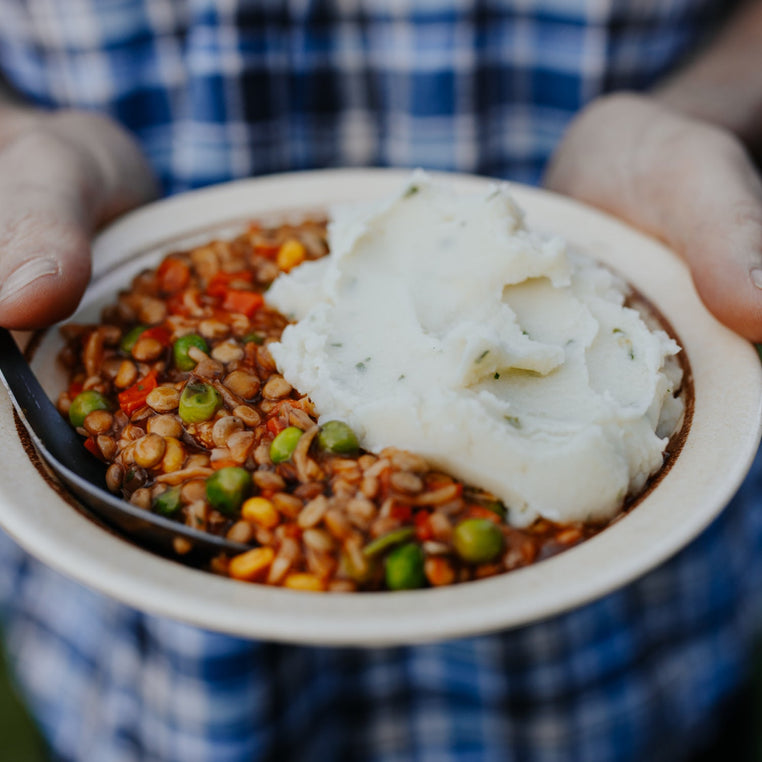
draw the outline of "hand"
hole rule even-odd
[[[156,191],[151,171],[136,144],[126,132],[109,119],[85,112],[67,111],[48,113],[5,107],[0,113],[0,325],[19,329],[38,328],[64,318],[76,308],[90,276],[90,240],[97,228],[115,216],[153,197]]]
[[[754,341],[762,341],[762,182],[744,147],[729,131],[681,114],[646,96],[619,94],[600,98],[587,107],[573,122],[551,162],[545,180],[548,187],[604,209],[665,241],[687,261],[700,297],[715,316],[738,333]]]

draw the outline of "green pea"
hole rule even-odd
[[[493,560],[502,552],[504,545],[504,537],[499,527],[488,519],[475,518],[462,521],[455,528],[453,534],[453,545],[460,558],[467,562],[476,564],[489,562]]]
[[[385,564],[385,577],[387,587],[391,590],[405,590],[423,587],[425,583],[424,562],[425,558],[423,551],[417,543],[408,543],[395,549],[387,556]]]
[[[169,488],[154,498],[153,505],[153,511],[165,516],[171,516],[177,513],[181,507],[180,486],[174,486]]]
[[[100,392],[93,390],[86,390],[77,395],[71,403],[68,414],[71,424],[76,427],[83,427],[84,420],[89,413],[96,410],[111,410],[111,405],[108,399]]]
[[[363,554],[368,557],[377,555],[389,549],[394,546],[411,539],[415,533],[415,527],[402,527],[391,531],[377,538],[368,544],[363,549]]]
[[[251,491],[252,478],[250,473],[241,467],[225,467],[217,471],[206,480],[206,497],[211,506],[227,516],[236,514]]]
[[[210,348],[204,338],[197,334],[187,334],[177,339],[173,345],[173,356],[176,367],[182,371],[188,371],[193,370],[196,366],[197,362],[189,356],[188,352],[191,347],[195,347],[208,354]]]
[[[148,326],[142,325],[136,325],[123,336],[120,343],[120,349],[128,354],[131,352],[137,340],[143,332],[147,330]]]
[[[272,463],[277,464],[286,461],[290,459],[303,433],[301,429],[291,426],[280,432],[273,440],[270,447],[270,456]]]
[[[356,436],[354,432],[346,423],[337,420],[333,420],[321,425],[318,435],[318,444],[325,451],[337,454],[350,456],[358,454],[359,449],[359,444]]]
[[[241,340],[244,344],[252,342],[258,345],[263,345],[265,338],[264,334],[256,332],[251,332],[244,336]]]
[[[222,403],[222,398],[213,386],[200,382],[188,383],[181,393],[178,411],[181,418],[185,423],[198,423],[211,419]]]

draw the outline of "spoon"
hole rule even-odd
[[[175,555],[173,541],[179,537],[189,540],[195,549],[214,552],[240,553],[249,549],[248,546],[179,523],[136,506],[107,491],[105,479],[105,465],[84,447],[81,438],[61,415],[46,394],[11,335],[6,329],[0,327],[0,379],[7,390],[16,410],[39,453],[57,475],[99,519],[103,520],[109,527],[129,536],[140,544],[166,554]]]

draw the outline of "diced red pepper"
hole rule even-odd
[[[173,257],[166,257],[157,270],[157,277],[160,289],[166,294],[172,294],[182,290],[187,286],[190,280],[190,269],[187,264]]]
[[[102,459],[102,455],[95,441],[92,437],[88,437],[84,442],[84,447],[94,455],[100,459]]]
[[[180,292],[171,295],[166,301],[167,307],[169,314],[187,316],[189,312],[184,300],[184,292]]]
[[[412,519],[412,510],[409,505],[401,504],[395,502],[392,506],[390,512],[391,517],[403,523],[408,524]]]
[[[429,512],[425,510],[421,510],[416,513],[414,518],[414,522],[416,526],[416,536],[419,541],[424,542],[433,538],[433,531],[429,519]]]
[[[219,470],[223,468],[232,467],[236,467],[241,465],[240,463],[231,459],[219,459],[217,460],[211,461],[210,465],[213,470]]]
[[[83,388],[83,382],[72,382],[69,386],[68,391],[68,396],[72,401],[76,396],[82,392]]]
[[[158,326],[154,326],[147,329],[140,334],[140,338],[153,338],[166,347],[171,343],[171,332],[166,328],[160,325]]]
[[[220,298],[224,298],[230,289],[230,284],[237,281],[242,281],[247,283],[251,283],[253,279],[253,272],[245,270],[238,272],[229,272],[219,271],[212,276],[209,281],[206,288],[206,293],[211,296]]]
[[[258,310],[264,305],[264,297],[259,292],[229,289],[226,293],[224,301],[222,305],[223,309],[231,312],[243,314],[250,318]]]
[[[118,395],[119,404],[121,409],[129,416],[138,409],[144,406],[148,395],[157,385],[157,374],[156,370],[152,370],[144,377]]]

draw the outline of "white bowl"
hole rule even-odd
[[[548,192],[516,185],[512,189],[531,226],[563,235],[572,245],[612,266],[654,303],[676,331],[692,367],[695,395],[693,421],[681,452],[666,476],[629,514],[597,536],[556,557],[504,575],[452,587],[406,592],[354,594],[314,594],[237,582],[159,558],[102,529],[73,507],[74,501],[47,477],[25,442],[4,391],[0,393],[0,435],[5,443],[0,472],[0,525],[35,557],[82,583],[140,609],[231,634],[311,644],[387,645],[430,641],[522,625],[579,605],[629,582],[659,564],[692,540],[727,504],[746,473],[759,443],[762,402],[762,372],[755,348],[716,322],[699,301],[684,263],[665,247],[602,213]],[[121,218],[96,239],[94,279],[74,320],[97,320],[100,307],[141,268],[155,264],[167,251],[233,231],[249,219],[325,208],[332,203],[375,198],[394,192],[409,173],[392,170],[337,170],[273,176],[216,186],[155,203]],[[53,358],[61,344],[56,330],[47,333],[35,355],[34,367],[53,399],[66,383]],[[487,179],[453,174],[448,180],[466,190],[483,186]]]

